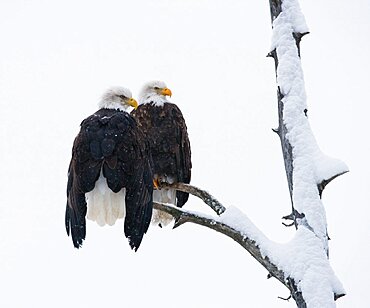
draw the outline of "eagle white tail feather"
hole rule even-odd
[[[125,195],[126,191],[125,188],[121,189],[118,193],[114,193],[108,186],[105,178],[101,173],[99,178],[95,185],[94,189],[90,192],[86,194],[87,200],[87,210],[88,208],[87,218],[93,221],[96,221],[100,226],[109,225],[114,225],[117,219],[124,218],[125,214]]]
[[[154,190],[153,193],[153,202],[165,203],[169,203],[170,204],[175,205],[176,201],[176,190],[172,189],[162,189],[160,190]],[[155,225],[161,224],[161,226],[166,226],[172,222],[173,221],[173,217],[171,215],[161,211],[153,210],[152,220],[152,224]]]

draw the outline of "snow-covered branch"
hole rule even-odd
[[[162,185],[161,183],[161,188],[171,188],[185,192],[189,193],[201,199],[215,211],[218,215],[222,214],[226,209],[219,201],[206,191],[194,186],[188,184],[182,183],[177,183],[171,184],[163,183]]]
[[[309,32],[297,0],[270,0],[270,8],[273,31],[271,51],[268,55],[274,58],[276,71],[279,123],[278,129],[274,130],[280,137],[292,207],[292,213],[283,218],[295,220],[297,244],[296,252],[308,251],[312,254],[322,254],[323,250],[328,256],[328,243],[326,213],[321,200],[322,192],[327,184],[340,175],[348,172],[348,168],[342,161],[331,158],[322,153],[317,144],[308,121],[306,99],[303,74],[300,58],[300,39]],[[301,284],[314,286],[321,285],[322,292],[312,292],[313,288],[300,288],[304,299],[301,305],[297,302],[298,307],[330,307],[335,306],[334,300],[344,295],[345,291],[333,273],[328,262],[321,262],[322,267],[316,269],[316,275],[305,275],[304,280]],[[332,277],[338,284],[333,284],[328,278],[322,277],[321,273],[330,271]],[[306,240],[310,233],[313,240]],[[316,243],[318,239],[322,245]]]
[[[333,300],[343,295],[341,284],[336,278],[332,270],[324,252],[321,241],[310,231],[304,228],[300,228],[293,239],[289,243],[283,244],[276,243],[267,238],[250,220],[247,216],[235,207],[230,207],[226,209],[218,200],[217,202],[220,206],[225,209],[221,215],[217,216],[213,216],[193,211],[178,208],[174,206],[160,203],[154,203],[154,208],[167,213],[174,217],[175,221],[174,228],[178,227],[188,222],[204,226],[226,235],[235,241],[250,253],[260,264],[264,266],[269,273],[268,277],[275,277],[290,290],[292,296],[297,303],[299,307],[307,307],[302,294],[302,289],[309,293],[315,292],[316,288],[312,289],[312,286],[305,284],[309,280],[303,278],[313,275],[317,275],[323,285],[329,283],[337,290],[331,298],[325,300]],[[188,184],[186,185],[180,184],[170,187],[183,191],[188,192],[198,197],[210,194]],[[311,249],[310,250],[304,249],[307,243]],[[327,297],[331,294],[325,294]]]
[[[154,208],[165,212],[174,217],[175,220],[174,229],[188,222],[204,226],[221,233],[231,238],[244,248],[260,263],[268,270],[270,276],[277,278],[281,283],[286,284],[283,272],[276,267],[269,259],[268,256],[263,255],[256,241],[252,239],[249,234],[245,233],[238,229],[238,227],[227,222],[227,217],[232,217],[238,211],[235,208],[229,209],[219,217],[209,216],[201,213],[182,209],[171,205],[158,203],[154,203]],[[254,236],[258,238],[264,238],[264,235],[253,226],[255,232]]]
[[[323,190],[330,181],[338,176],[347,172],[348,168],[343,162],[329,157],[322,153],[317,144],[307,118],[307,108],[303,74],[300,58],[300,40],[308,31],[304,17],[300,10],[297,0],[270,0],[271,13],[275,14],[272,18],[273,33],[271,51],[269,55],[273,57],[275,62],[278,91],[279,126],[276,131],[280,136],[289,188],[292,201],[292,214],[296,225],[303,225],[312,230],[323,242],[325,249],[328,250],[325,209],[320,199]]]

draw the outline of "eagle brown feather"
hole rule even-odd
[[[167,102],[160,106],[152,103],[141,104],[137,109],[132,111],[131,114],[137,122],[138,126],[147,138],[149,143],[153,162],[153,174],[160,178],[170,176],[177,182],[190,183],[191,175],[191,152],[186,123],[180,109],[173,103]],[[176,191],[176,206],[181,207],[188,201],[189,193]]]

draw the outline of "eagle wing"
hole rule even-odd
[[[183,116],[180,110],[175,104],[170,103],[166,103],[162,106],[156,106],[152,104],[145,104],[141,105],[131,113],[138,123],[138,126],[147,137],[150,144],[153,161],[153,173],[161,175],[168,175],[176,177],[177,182],[190,183],[191,175],[191,152],[187,129]],[[177,202],[177,206],[181,207],[188,201],[188,193],[176,191]]]
[[[134,119],[127,113],[109,109],[101,109],[93,115],[84,120],[81,124],[81,129],[74,142],[71,161],[68,174],[67,195],[67,204],[65,220],[67,234],[72,234],[74,246],[79,248],[86,236],[86,216],[87,208],[85,193],[93,190],[101,172],[106,179],[108,187],[114,192],[119,192],[122,188],[126,188],[126,205],[125,234],[128,238],[131,247],[136,250],[140,245],[143,235],[147,230],[150,223],[152,211],[152,179],[148,149],[143,136],[137,127]]]
[[[172,108],[173,119],[176,124],[176,135],[177,145],[175,155],[176,157],[177,175],[178,182],[186,183],[190,183],[191,175],[191,170],[192,166],[191,161],[191,153],[189,137],[188,136],[186,123],[180,110],[176,105],[173,105]],[[181,207],[187,202],[189,195],[188,193],[178,191],[176,192],[177,202],[176,206]]]
[[[153,177],[151,168],[149,147],[143,135],[137,128],[135,122],[135,130],[131,130],[128,134],[135,134],[130,139],[132,142],[121,143],[118,150],[118,160],[122,165],[124,172],[124,176],[127,180],[125,201],[126,207],[126,212],[124,228],[125,235],[129,240],[131,248],[137,250],[142,240],[143,236],[148,229],[152,217],[153,187]]]

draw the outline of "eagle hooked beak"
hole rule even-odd
[[[163,88],[161,92],[162,95],[166,96],[170,96],[171,98],[172,94],[171,90],[167,88]]]
[[[138,108],[138,104],[136,100],[132,98],[130,98],[128,102],[128,104],[134,108],[136,110]]]

